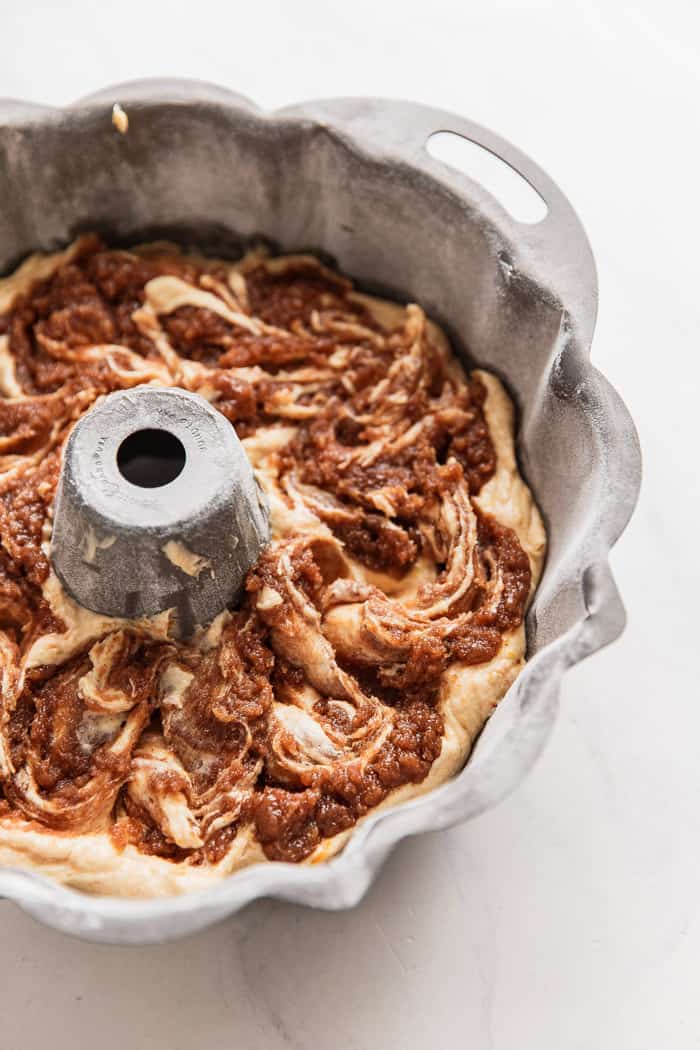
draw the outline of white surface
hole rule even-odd
[[[700,26],[695,3],[534,2],[326,3],[91,3],[3,2],[0,36],[0,94],[62,104],[113,81],[147,75],[190,75],[225,83],[271,107],[319,95],[374,94],[409,97],[462,112],[508,136],[540,162],[571,196],[589,232],[599,266],[602,301],[593,357],[624,395],[639,425],[645,452],[645,483],[638,513],[612,559],[631,617],[624,640],[567,676],[560,720],[546,753],[525,785],[499,808],[467,826],[403,845],[363,904],[350,914],[321,914],[265,902],[216,930],[163,948],[121,949],[83,945],[42,929],[9,904],[0,904],[0,1048],[10,1050],[84,1045],[182,1050],[216,1047],[368,1050],[464,1047],[492,1050],[685,1050],[700,1046],[697,976],[700,959],[700,716],[697,677],[698,619],[691,602],[700,585],[697,539],[700,393],[700,316],[697,257],[700,120],[697,43]]]

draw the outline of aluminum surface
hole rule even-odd
[[[179,636],[188,637],[197,625],[206,625],[239,595],[246,575],[269,538],[268,511],[245,452],[233,428],[203,397],[183,390],[143,386],[113,393],[100,400],[73,428],[65,449],[56,498],[50,560],[67,591],[85,607],[106,615],[137,618],[173,608]],[[120,456],[131,448],[133,455],[120,460]]]
[[[312,868],[272,863],[246,869],[206,892],[176,899],[137,901],[87,897],[26,872],[0,871],[0,892],[45,923],[92,940],[136,943],[161,940],[192,932],[229,915],[256,897],[270,896],[328,909],[348,908],[359,900],[394,844],[405,836],[466,820],[497,802],[523,778],[544,745],[554,721],[562,672],[620,635],[626,618],[608,564],[608,553],[629,519],[637,498],[641,472],[638,439],[625,405],[588,359],[598,297],[591,249],[576,214],[559,189],[531,160],[496,135],[458,116],[409,103],[367,99],[321,100],[268,115],[225,89],[196,82],[147,81],[115,86],[62,111],[8,100],[0,105],[0,200],[7,203],[0,215],[0,273],[31,251],[60,247],[79,231],[97,228],[121,243],[165,234],[214,252],[237,254],[250,236],[264,235],[284,250],[308,249],[330,256],[365,288],[419,301],[450,333],[458,350],[504,378],[518,405],[520,462],[545,518],[550,546],[544,575],[528,615],[529,663],[488,722],[463,772],[430,795],[370,817],[356,831],[341,856]],[[548,205],[547,217],[535,226],[516,223],[483,187],[431,157],[424,147],[432,133],[448,130],[480,143],[524,176]],[[117,135],[111,123],[112,103],[120,102],[129,115],[129,134]]]

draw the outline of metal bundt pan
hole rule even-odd
[[[530,661],[486,726],[462,774],[429,795],[367,819],[338,858],[315,868],[274,863],[248,868],[206,891],[178,898],[138,901],[86,896],[23,870],[0,870],[0,893],[52,927],[95,941],[146,944],[190,933],[232,914],[256,897],[275,897],[326,909],[350,908],[361,898],[392,847],[405,836],[446,827],[481,813],[512,790],[530,768],[551,732],[563,671],[618,637],[625,624],[624,611],[608,566],[608,553],[632,514],[641,480],[640,453],[634,425],[621,399],[588,360],[598,301],[595,267],[587,238],[570,204],[549,177],[510,144],[464,118],[406,102],[360,99],[319,101],[268,114],[228,90],[195,82],[158,80],[119,85],[63,110],[6,100],[0,104],[0,273],[8,270],[30,251],[55,249],[83,230],[98,229],[119,243],[165,234],[217,252],[236,253],[249,236],[264,235],[284,250],[311,249],[330,256],[363,287],[417,300],[450,331],[456,346],[504,378],[519,407],[519,444],[522,467],[545,517],[550,542],[546,570],[528,616]],[[535,226],[517,223],[479,184],[431,157],[424,148],[431,134],[445,129],[478,143],[517,170],[547,203],[547,217]],[[117,134],[110,119],[114,101],[125,107],[130,123],[127,135]]]

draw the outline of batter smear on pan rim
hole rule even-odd
[[[137,896],[172,894],[199,888],[257,860],[315,863],[334,855],[366,814],[431,789],[459,771],[480,728],[524,665],[524,615],[539,575],[546,544],[540,517],[515,463],[512,405],[499,380],[484,371],[465,372],[440,331],[416,304],[401,306],[355,292],[350,282],[308,255],[271,257],[257,250],[235,263],[185,254],[169,243],[116,251],[87,235],[59,254],[32,257],[0,286],[0,864],[29,867],[86,891]],[[81,608],[62,590],[48,559],[52,509],[63,446],[74,423],[104,394],[146,383],[184,388],[206,397],[236,428],[271,507],[272,541],[248,576],[243,600],[185,641],[174,638],[169,612],[138,621],[107,618]]]

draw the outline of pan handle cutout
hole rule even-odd
[[[527,224],[537,224],[546,217],[548,210],[546,202],[534,188],[516,169],[487,148],[455,132],[443,130],[432,134],[425,145],[430,155],[478,182],[495,197],[516,221]]]

